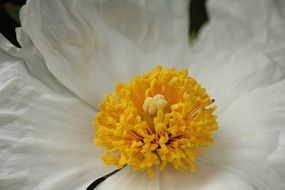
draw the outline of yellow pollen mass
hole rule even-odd
[[[104,162],[109,165],[115,165],[121,168],[127,165],[131,166],[134,170],[146,171],[149,176],[154,176],[153,168],[159,166],[161,171],[168,165],[172,165],[175,169],[196,171],[195,164],[196,159],[202,152],[203,148],[213,143],[213,133],[218,128],[216,118],[214,114],[216,107],[212,105],[213,101],[206,92],[206,90],[194,79],[188,76],[188,71],[184,70],[178,71],[173,68],[164,68],[159,65],[153,70],[141,76],[136,76],[127,84],[118,83],[115,90],[112,94],[106,95],[100,106],[100,111],[96,114],[96,118],[93,124],[95,131],[94,143],[106,149],[101,157]]]

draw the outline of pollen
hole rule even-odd
[[[164,68],[159,65],[153,70],[141,76],[135,76],[129,83],[125,84],[120,83],[116,85],[115,91],[111,94],[106,95],[100,106],[100,110],[96,115],[96,119],[92,122],[95,133],[94,143],[106,149],[101,156],[102,160],[108,165],[114,165],[121,168],[127,165],[131,166],[135,171],[146,171],[151,178],[154,174],[153,169],[158,166],[161,172],[168,164],[179,170],[188,170],[194,173],[196,170],[195,164],[196,160],[202,153],[206,147],[213,143],[213,133],[217,130],[218,126],[214,112],[217,107],[212,105],[214,100],[210,98],[205,89],[194,79],[188,76],[188,70],[184,70],[178,71],[173,68]]]

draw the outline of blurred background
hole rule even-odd
[[[27,0],[0,0],[0,25],[1,23],[0,30],[1,34],[5,36],[11,42],[18,47],[20,47],[16,39],[15,28],[20,26],[19,13],[21,6],[25,4]],[[207,0],[190,0],[189,3],[189,20],[191,24],[189,28],[189,36],[190,42],[194,40],[197,36],[199,32],[204,23],[208,22],[208,18],[205,7],[205,4]]]

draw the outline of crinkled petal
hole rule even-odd
[[[285,1],[281,0],[250,0],[252,1],[242,0],[238,1],[232,0],[213,0],[208,2],[207,7],[210,18],[210,22],[203,29],[200,33],[197,42],[193,47],[193,50],[202,57],[208,57],[210,61],[213,55],[218,52],[232,50],[249,45],[255,45],[265,53],[273,62],[282,68],[282,72],[285,73],[285,64],[283,64],[285,57],[284,50],[285,52],[285,23],[284,19],[285,15]]]
[[[284,52],[285,42],[284,38],[285,32],[285,24],[284,20],[285,12],[285,5],[284,1],[253,0],[249,2],[246,0],[237,1],[233,0],[213,0],[208,2],[208,10],[210,17],[210,21],[203,29],[199,37],[189,53],[183,59],[184,65],[190,69],[190,75],[195,77],[207,90],[211,96],[215,99],[218,106],[217,114],[225,111],[230,104],[238,97],[242,96],[257,88],[265,87],[281,80],[285,75],[285,56]]]
[[[204,49],[204,52],[208,52],[231,49],[251,43],[270,47],[271,45],[284,43],[285,27],[284,17],[285,9],[285,2],[282,0],[276,0],[272,1],[268,0],[250,0],[252,1],[242,0],[238,1],[232,0],[211,0],[208,4],[208,10],[210,17],[210,21],[207,27],[200,33],[199,40],[195,47]]]
[[[5,50],[10,53],[10,55],[14,56],[20,59],[24,60],[28,73],[33,77],[34,77],[39,80],[49,88],[53,91],[54,91],[58,93],[73,96],[71,92],[69,91],[60,83],[57,80],[49,71],[47,67],[43,57],[34,45],[28,35],[24,32],[22,28],[16,28],[17,37],[20,44],[22,48],[19,49],[13,46],[12,46]]]
[[[171,42],[176,43],[186,43],[188,38],[188,18],[188,0],[170,1],[157,0],[155,1],[144,1],[126,0],[124,1],[108,0],[99,3],[96,7],[98,14],[108,26],[125,36],[146,52],[151,50],[157,46]]]
[[[285,42],[284,38],[285,32],[285,24],[284,20],[285,10],[285,5],[284,1],[253,0],[249,2],[246,0],[237,1],[233,0],[213,0],[208,2],[208,9],[210,21],[202,30],[197,41],[193,46],[189,55],[184,58],[184,62],[185,66],[190,65],[190,74],[196,78],[207,90],[216,101],[218,106],[218,113],[222,113],[233,102],[235,98],[246,94],[252,90],[272,84],[283,78],[285,73],[285,58],[284,53]]]
[[[43,56],[48,68],[55,77],[65,86],[84,100],[91,105],[96,106],[106,92],[112,91],[114,84],[119,81],[127,81],[135,74],[139,72],[141,67],[144,63],[146,53],[152,55],[152,51],[163,52],[158,59],[154,59],[148,60],[154,64],[159,64],[153,61],[161,61],[168,60],[167,55],[173,56],[168,53],[170,48],[174,52],[179,47],[187,45],[187,1],[171,2],[173,1],[117,1],[113,0],[103,1],[84,0],[84,1],[71,0],[65,1],[46,1],[30,0],[22,10],[21,19],[23,29],[30,37],[35,45]]]
[[[59,93],[48,87],[58,85],[45,85],[38,79],[31,75],[26,64],[23,60],[18,58],[20,55],[13,50],[11,45],[1,37],[1,47],[5,47],[0,50],[0,135],[0,189],[70,189],[74,189],[91,180],[103,176],[114,168],[105,168],[98,156],[100,153],[93,143],[93,130],[90,123],[94,116],[94,110],[85,103],[68,93]]]
[[[220,166],[235,168],[250,180],[250,184],[257,189],[272,189],[281,190],[285,188],[284,176],[285,166],[284,152],[285,110],[285,101],[284,97],[285,91],[285,80],[264,88],[257,89],[246,95],[235,100],[225,112],[218,116],[218,120],[220,128],[216,133],[215,139],[215,143],[205,150],[205,154],[201,159],[207,163]]]
[[[279,81],[284,77],[280,66],[273,61],[264,51],[257,46],[249,45],[234,50],[214,52],[210,55],[205,57],[195,54],[189,55],[188,60],[191,64],[189,68],[191,76],[195,77],[207,90],[208,93],[215,99],[218,106],[217,113],[221,113],[225,111],[230,104],[238,97],[245,95],[255,89],[269,85]]]

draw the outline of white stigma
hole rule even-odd
[[[147,97],[144,101],[143,108],[145,113],[148,113],[150,115],[154,115],[159,111],[163,111],[166,105],[167,105],[167,101],[165,100],[164,96],[160,94],[156,94],[155,96],[151,97]]]

